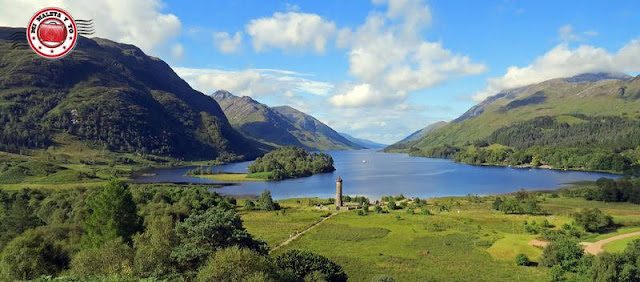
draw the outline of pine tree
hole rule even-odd
[[[141,230],[141,220],[137,213],[137,209],[128,186],[121,181],[113,180],[104,189],[87,200],[87,204],[91,211],[85,222],[85,226],[87,233],[85,240],[88,245],[97,247],[108,241],[121,237],[128,243],[131,239],[132,235]]]

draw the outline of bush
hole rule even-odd
[[[15,238],[4,248],[0,257],[0,270],[3,280],[10,281],[29,279],[35,279],[42,275],[55,275],[69,267],[70,257],[73,250],[73,241],[78,239],[81,233],[81,229],[71,226],[42,226],[35,229],[31,229],[26,231],[21,235]]]
[[[250,210],[248,211],[256,209],[256,207],[255,203],[251,200],[246,200],[244,203],[244,209],[246,210]]]
[[[341,266],[325,257],[308,251],[290,250],[283,254],[279,255],[276,259],[276,265],[281,269],[294,275],[297,281],[303,281],[306,276],[316,271],[324,274],[327,282],[342,282],[347,281],[347,276],[344,272]]]
[[[521,266],[526,266],[530,265],[531,262],[527,255],[523,253],[519,253],[521,254],[516,255],[515,260],[516,265]]]
[[[575,224],[581,227],[586,231],[591,232],[601,232],[609,228],[613,225],[613,220],[612,216],[604,214],[602,211],[597,208],[591,209],[584,209],[578,212],[571,214],[575,221]]]
[[[72,267],[71,272],[78,277],[105,276],[114,274],[125,275],[131,274],[133,269],[133,250],[120,238],[105,242],[100,247],[96,247],[82,250],[74,256],[71,262]]]
[[[564,271],[573,271],[577,269],[580,263],[580,261],[584,253],[583,249],[574,241],[564,236],[560,236],[551,242],[550,242],[548,246],[544,248],[540,263],[541,265],[550,267],[560,265]]]
[[[172,273],[176,270],[174,261],[171,257],[171,250],[178,245],[178,239],[174,231],[174,224],[171,216],[163,216],[149,219],[144,233],[136,234],[133,239],[135,251],[134,268],[135,266],[136,274],[142,277],[162,277]]]
[[[397,209],[397,207],[395,201],[392,200],[387,203],[387,207],[389,211]]]
[[[548,272],[548,281],[551,282],[562,282],[566,281],[565,277],[564,276],[565,272],[561,266],[560,265],[556,265],[552,267],[551,267]]]
[[[256,206],[258,209],[265,210],[269,211],[278,210],[280,209],[280,205],[276,203],[274,203],[270,191],[265,189],[261,195],[260,195],[256,201]]]
[[[198,271],[197,280],[202,282],[209,281],[213,282],[224,281],[278,281],[279,275],[278,269],[270,259],[253,251],[234,246],[229,248],[219,250],[214,253],[212,257],[208,259],[205,265]]]
[[[185,268],[194,270],[201,266],[210,255],[216,250],[233,246],[238,246],[250,249],[262,254],[266,254],[268,250],[268,246],[264,242],[254,239],[246,230],[242,225],[242,221],[238,214],[232,210],[228,210],[218,207],[213,207],[201,214],[193,214],[187,218],[184,222],[177,224],[175,228],[176,233],[180,239],[180,245],[172,252],[172,256]]]

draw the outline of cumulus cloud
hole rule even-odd
[[[334,23],[324,19],[320,16],[316,14],[293,12],[282,13],[278,12],[269,17],[255,19],[249,22],[246,26],[246,31],[252,38],[253,48],[257,51],[262,51],[269,48],[276,48],[288,51],[303,51],[310,48],[319,54],[324,52],[328,41],[334,37],[336,32],[336,28]]]
[[[232,38],[229,33],[225,32],[220,32],[214,33],[214,44],[222,53],[227,54],[235,53],[240,49],[242,41],[242,32],[237,31]]]
[[[340,30],[337,42],[338,46],[349,46],[349,73],[360,82],[337,88],[334,96],[329,99],[332,104],[339,107],[356,107],[380,105],[387,105],[391,102],[402,103],[408,93],[427,89],[445,81],[449,78],[484,73],[487,68],[484,64],[473,62],[468,56],[457,54],[444,47],[442,42],[434,42],[423,39],[420,33],[431,23],[431,14],[429,9],[421,0],[375,0],[374,4],[387,4],[387,13],[371,13],[363,24],[354,30]]]
[[[525,67],[510,66],[502,77],[489,78],[485,89],[474,94],[473,100],[480,101],[505,89],[509,89],[523,86],[559,77],[568,77],[589,72],[636,72],[640,71],[640,40],[631,40],[616,52],[612,53],[603,48],[600,48],[588,45],[582,45],[573,49],[566,43],[559,44],[543,55],[535,59],[533,63]]]
[[[164,4],[158,0],[141,0],[137,1],[121,0],[72,1],[68,0],[57,0],[44,2],[36,0],[16,1],[0,0],[0,26],[25,27],[30,17],[38,10],[46,6],[54,6],[66,9],[75,19],[93,19],[96,31],[93,36],[107,38],[119,42],[134,44],[149,53],[157,46],[178,35],[181,28],[181,23],[178,17],[172,14],[162,12]]]
[[[211,93],[217,90],[223,89],[231,92],[237,95],[256,97],[268,95],[280,95],[288,97],[292,97],[297,93],[304,94],[325,95],[333,88],[333,84],[313,80],[306,78],[304,74],[288,71],[269,69],[249,69],[238,71],[230,71],[214,69],[199,69],[175,67],[174,71],[196,89],[204,93]]]

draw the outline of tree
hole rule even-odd
[[[270,191],[265,189],[261,195],[260,195],[256,201],[257,207],[262,210],[272,211],[277,210],[281,207],[276,203],[274,203]]]
[[[619,254],[604,253],[597,256],[593,262],[590,272],[591,281],[601,282],[610,281],[637,281],[638,277],[636,275],[637,270],[626,267],[625,258]],[[627,279],[623,279],[623,276],[627,276]],[[631,263],[630,266],[635,267]]]
[[[254,240],[242,225],[242,220],[236,212],[218,207],[213,207],[203,213],[190,215],[185,221],[176,225],[175,230],[180,240],[180,244],[171,254],[184,268],[194,270],[201,266],[212,253],[219,249],[235,246],[244,247],[262,254],[266,254],[268,250],[268,246],[262,241]]]
[[[50,275],[54,276],[69,267],[70,258],[74,239],[78,238],[81,231],[79,228],[67,225],[60,226],[43,226],[33,229],[28,230],[19,236],[15,238],[4,248],[0,257],[0,267],[1,277],[4,281],[27,280],[35,279],[43,275]]]
[[[553,265],[548,271],[548,281],[551,282],[562,282],[566,281],[565,276],[564,278],[565,272],[565,270],[559,265]]]
[[[331,282],[338,282],[347,281],[347,276],[344,272],[341,266],[325,257],[308,251],[294,250],[290,250],[283,254],[279,255],[276,259],[276,265],[285,271],[293,273],[297,281],[301,281],[308,275],[316,271],[323,273],[326,277],[326,281]]]
[[[518,253],[520,254],[516,255],[515,260],[516,265],[521,266],[527,266],[531,264],[530,260],[527,255],[523,253]]]
[[[133,271],[133,258],[134,254],[132,249],[120,237],[106,242],[97,247],[93,247],[82,250],[75,255],[71,262],[71,272],[75,275],[79,277],[106,276],[115,274],[120,275],[131,275]]]
[[[244,203],[244,209],[247,210],[254,210],[256,207],[255,203],[251,200],[246,200]]]
[[[493,209],[496,210],[501,210],[501,206],[503,202],[502,198],[500,197],[496,197],[496,198],[492,204]]]
[[[203,282],[212,281],[210,282],[229,281],[278,281],[279,276],[278,269],[270,259],[251,250],[241,248],[237,246],[227,248],[218,250],[213,255],[198,272],[197,277],[197,281]]]
[[[87,204],[91,211],[85,222],[85,228],[87,232],[86,243],[91,246],[97,247],[105,242],[121,237],[127,242],[130,242],[132,235],[141,230],[141,220],[137,213],[137,208],[129,188],[126,184],[121,181],[113,180],[102,190],[88,199]]]
[[[577,225],[585,229],[585,231],[592,232],[600,232],[612,226],[613,224],[613,220],[612,216],[604,214],[600,209],[596,208],[591,209],[587,208],[572,214],[576,224]]]
[[[178,239],[174,231],[174,226],[172,218],[169,215],[156,218],[151,218],[147,225],[146,232],[135,235],[133,239],[135,251],[134,264],[136,274],[142,277],[161,277],[175,271],[174,262],[171,256],[171,251],[178,243]]]
[[[564,236],[559,236],[548,245],[544,248],[540,263],[541,265],[550,267],[558,265],[562,267],[563,270],[568,271],[574,271],[579,265],[584,252],[582,248],[575,242]]]
[[[26,189],[10,196],[5,194],[4,193],[2,201],[3,206],[2,215],[0,218],[0,250],[10,241],[17,236],[23,233],[25,230],[39,226],[44,225],[44,222],[35,215],[33,209],[29,206],[30,190]]]

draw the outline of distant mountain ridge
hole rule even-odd
[[[640,121],[640,78],[618,73],[586,73],[571,77],[553,79],[513,89],[504,90],[472,107],[452,122],[417,139],[400,141],[388,147],[384,151],[407,152],[413,155],[451,158],[464,162],[482,164],[545,165],[570,169],[602,170],[621,172],[634,163],[640,163],[640,156],[636,152],[640,147]]]
[[[217,102],[212,98],[193,89],[183,80],[162,60],[147,55],[137,47],[99,38],[79,38],[75,50],[69,55],[59,60],[48,60],[40,57],[27,47],[11,48],[16,41],[10,35],[16,32],[25,32],[24,28],[0,28],[0,118],[4,127],[0,132],[0,150],[18,152],[24,148],[45,148],[56,145],[54,137],[61,134],[74,136],[78,140],[116,152],[170,156],[183,159],[204,159],[219,158],[225,160],[252,159],[261,154],[258,148],[259,143],[249,140],[233,129]]]
[[[363,147],[366,149],[378,149],[386,147],[387,145],[379,143],[369,140],[362,138],[358,138],[350,135],[346,133],[338,133],[350,141]]]
[[[434,123],[433,123],[421,129],[414,132],[405,138],[398,142],[400,142],[415,141],[421,138],[430,132],[445,126],[449,123],[445,121],[439,121]]]
[[[333,150],[362,149],[363,147],[350,141],[323,123],[313,117],[288,106],[269,107],[247,96],[239,97],[227,91],[219,90],[211,95],[219,104],[233,126],[247,136],[261,142],[274,146],[292,145],[311,150]]]

